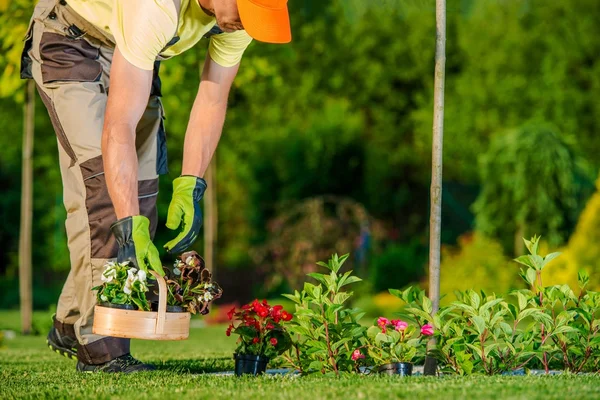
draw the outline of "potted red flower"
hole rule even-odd
[[[234,354],[236,376],[247,374],[257,375],[265,372],[269,361],[287,350],[291,347],[291,339],[283,324],[292,319],[292,314],[285,311],[281,305],[270,306],[266,300],[261,301],[256,300],[239,308],[234,307],[229,311],[228,317],[231,322],[225,334],[229,336],[233,333],[239,335],[238,346]]]

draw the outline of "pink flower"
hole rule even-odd
[[[406,330],[408,326],[408,323],[401,320],[393,320],[391,321],[397,331],[402,332]]]
[[[423,325],[421,329],[421,334],[426,336],[430,336],[434,334],[434,328],[432,325],[428,324],[424,325]]]
[[[380,328],[385,329],[386,326],[390,323],[388,319],[384,317],[379,317],[377,321],[377,324]]]
[[[359,359],[363,359],[365,358],[365,354],[364,356],[359,349],[356,349],[352,354],[351,358],[353,361],[357,361]]]
[[[271,345],[276,346],[278,342],[279,341],[275,338],[271,338],[270,341]]]

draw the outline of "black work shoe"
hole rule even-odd
[[[58,330],[53,326],[48,334],[46,342],[49,348],[53,351],[61,355],[71,359],[77,360],[77,339],[72,337],[60,334]]]
[[[145,364],[131,356],[130,353],[116,358],[106,363],[97,365],[85,364],[79,360],[76,367],[77,371],[90,373],[99,372],[104,372],[115,373],[113,372],[129,373],[147,371],[151,371],[155,369],[152,365]]]

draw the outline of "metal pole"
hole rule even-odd
[[[429,296],[433,304],[433,314],[439,309],[440,289],[440,264],[442,185],[443,145],[444,99],[445,75],[446,10],[446,0],[436,0],[436,42],[435,65],[434,94],[433,130],[432,151],[432,169],[431,192],[429,269]],[[432,375],[436,374],[436,363],[434,358],[428,356],[425,363],[425,375]],[[435,341],[429,341],[428,348],[435,346]]]

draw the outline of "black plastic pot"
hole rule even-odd
[[[167,305],[166,310],[166,312],[179,313],[186,312],[183,307],[179,306],[173,306]],[[151,310],[155,312],[159,311],[158,310],[158,302],[151,302]]]
[[[246,374],[255,375],[259,375],[265,373],[269,359],[269,358],[263,356],[255,355],[242,355],[234,354],[235,364],[235,375],[240,376]]]
[[[122,304],[118,304],[107,302],[103,302],[98,305],[104,307],[116,309],[131,310],[137,310],[137,307],[134,305]]]
[[[399,362],[397,363],[391,363],[382,365],[377,368],[377,371],[381,374],[391,375],[410,376],[412,375],[413,363]]]

